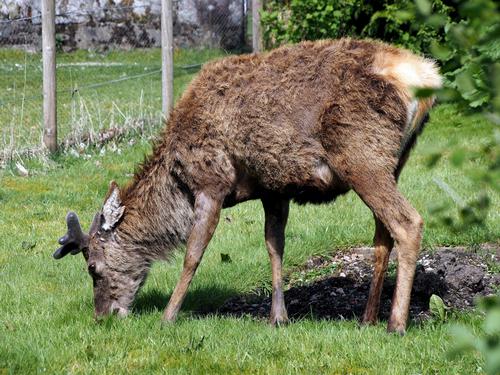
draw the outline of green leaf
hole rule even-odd
[[[434,28],[438,28],[444,26],[446,23],[447,22],[446,17],[440,14],[433,14],[429,16],[426,21],[427,24]]]
[[[448,47],[442,44],[439,44],[437,41],[433,40],[430,47],[431,53],[438,59],[442,61],[447,61],[452,55],[452,50]]]
[[[494,309],[500,308],[500,295],[496,295],[498,296],[490,296],[481,298],[478,302],[478,306],[482,311],[486,312],[490,311]]]
[[[435,94],[436,90],[432,88],[419,88],[414,91],[415,98],[427,98],[432,96]]]
[[[496,309],[489,312],[486,316],[486,318],[484,324],[484,329],[486,334],[493,335],[497,334],[496,335],[500,334],[500,309]]]
[[[401,10],[399,11],[394,12],[394,17],[400,21],[402,22],[409,21],[414,19],[414,14],[410,11]],[[383,12],[378,16],[382,16],[385,17],[389,15],[387,15]]]
[[[500,344],[499,346],[498,342],[496,347],[490,350],[486,351],[485,356],[485,369],[486,373],[492,375],[496,375],[500,374]]]
[[[437,95],[440,101],[447,102],[460,100],[460,95],[458,91],[454,89],[450,88],[445,88],[438,90]]]
[[[467,71],[461,71],[456,75],[455,80],[455,81],[457,88],[462,95],[463,96],[469,94],[470,94],[476,90],[473,81],[471,74]]]
[[[415,3],[420,14],[424,15],[425,16],[429,16],[431,12],[432,8],[431,3],[427,0],[415,0]]]
[[[433,153],[428,156],[426,161],[426,165],[428,168],[432,168],[437,165],[442,156],[443,155],[439,152],[435,152],[437,153]]]
[[[472,94],[471,96],[471,100],[469,104],[470,107],[475,108],[481,107],[483,105],[488,103],[490,98],[489,94],[487,92],[477,91]]]
[[[462,20],[461,23],[457,24],[449,24],[449,30],[447,34],[451,41],[455,43],[464,49],[469,48],[471,43],[469,41],[466,35],[466,25],[465,25]]]
[[[476,347],[476,339],[474,335],[465,327],[456,325],[451,328],[450,332],[453,339],[452,341],[453,343],[451,348],[448,354],[452,358],[462,354],[468,351],[474,350]]]
[[[446,321],[446,310],[448,309],[445,304],[443,300],[438,296],[434,294],[430,297],[429,307],[431,314],[442,322]]]

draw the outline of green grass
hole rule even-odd
[[[159,48],[129,51],[113,51],[106,53],[83,51],[57,54],[57,102],[59,139],[64,139],[71,133],[80,134],[90,130],[97,131],[104,128],[126,125],[139,120],[150,124],[159,122],[161,117],[161,57]],[[27,53],[20,50],[0,49],[0,147],[19,148],[25,146],[36,146],[40,144],[42,125],[42,78],[41,55],[37,53]],[[192,78],[196,68],[183,69],[183,67],[199,64],[224,54],[222,50],[212,49],[189,50],[181,49],[174,53],[175,94],[177,98]],[[139,76],[139,77],[102,85],[107,82]]]
[[[446,354],[453,340],[448,333],[449,326],[459,322],[478,328],[482,318],[477,314],[454,314],[448,323],[429,322],[422,325],[411,325],[405,338],[386,334],[384,322],[374,327],[359,328],[355,321],[319,321],[311,317],[279,329],[270,328],[266,322],[245,318],[227,318],[210,314],[227,298],[270,284],[270,269],[263,238],[263,212],[258,202],[249,202],[224,211],[220,224],[191,287],[176,325],[161,327],[159,323],[162,310],[166,304],[180,273],[183,255],[180,251],[171,263],[157,263],[139,296],[132,315],[124,320],[110,319],[100,324],[94,323],[91,284],[82,255],[57,261],[51,258],[58,237],[65,232],[64,216],[68,210],[76,210],[86,228],[100,206],[111,178],[123,184],[151,147],[140,140],[132,146],[121,145],[121,151],[90,152],[87,158],[61,155],[53,159],[26,161],[31,177],[19,177],[13,165],[0,173],[0,373],[150,373],[154,371],[182,373],[233,373],[430,374],[469,374],[481,372],[481,359],[471,353],[450,361]],[[465,199],[473,196],[477,190],[463,171],[485,168],[484,157],[466,161],[463,169],[456,169],[447,162],[449,152],[431,171],[425,167],[428,153],[438,147],[456,145],[477,149],[491,137],[491,126],[479,117],[463,117],[451,105],[437,107],[429,124],[401,177],[401,189],[427,221],[423,247],[459,244],[471,245],[500,239],[499,197],[492,192],[492,206],[485,227],[469,227],[458,233],[452,233],[431,219],[427,209],[435,203],[450,199],[432,180],[439,177]],[[374,228],[370,212],[354,194],[348,194],[333,204],[321,206],[292,206],[287,230],[286,269],[302,263],[312,254],[325,254],[339,248],[370,244]],[[230,254],[232,263],[222,263],[220,253]]]

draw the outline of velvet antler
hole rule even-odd
[[[53,255],[54,259],[59,259],[65,256],[69,253],[73,255],[77,254],[87,247],[89,242],[89,235],[83,232],[80,225],[77,215],[73,212],[69,212],[66,217],[67,226],[68,230],[66,234],[62,237],[58,241],[61,246]]]

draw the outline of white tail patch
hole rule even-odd
[[[398,50],[397,53],[389,52],[381,52],[376,55],[373,66],[376,73],[385,76],[396,83],[411,99],[414,88],[440,88],[442,85],[442,80],[437,67],[434,61],[420,57],[409,52]]]
[[[393,71],[392,72],[393,76],[403,83],[409,88],[438,88],[442,86],[441,78],[433,62],[421,59],[423,61],[409,62],[403,61],[393,67]]]
[[[429,88],[436,89],[442,87],[442,80],[437,66],[434,61],[418,56],[404,50],[387,50],[378,53],[375,57],[373,65],[374,72],[385,77],[396,85],[406,101],[408,116],[399,153],[403,152],[412,134],[419,129],[425,116],[432,106],[434,102],[434,97],[418,99],[414,95],[415,89]]]

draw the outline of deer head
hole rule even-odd
[[[149,265],[139,261],[132,250],[121,243],[116,230],[125,212],[125,208],[121,202],[119,188],[115,182],[111,182],[109,191],[101,211],[97,212],[92,223],[88,235],[82,231],[77,215],[73,212],[69,212],[66,217],[67,233],[59,239],[60,248],[52,255],[56,259],[60,259],[69,254],[75,255],[82,252],[87,263],[88,271],[93,281],[95,316],[98,317],[112,313],[116,313],[120,316],[126,315],[138,289],[146,276]]]

